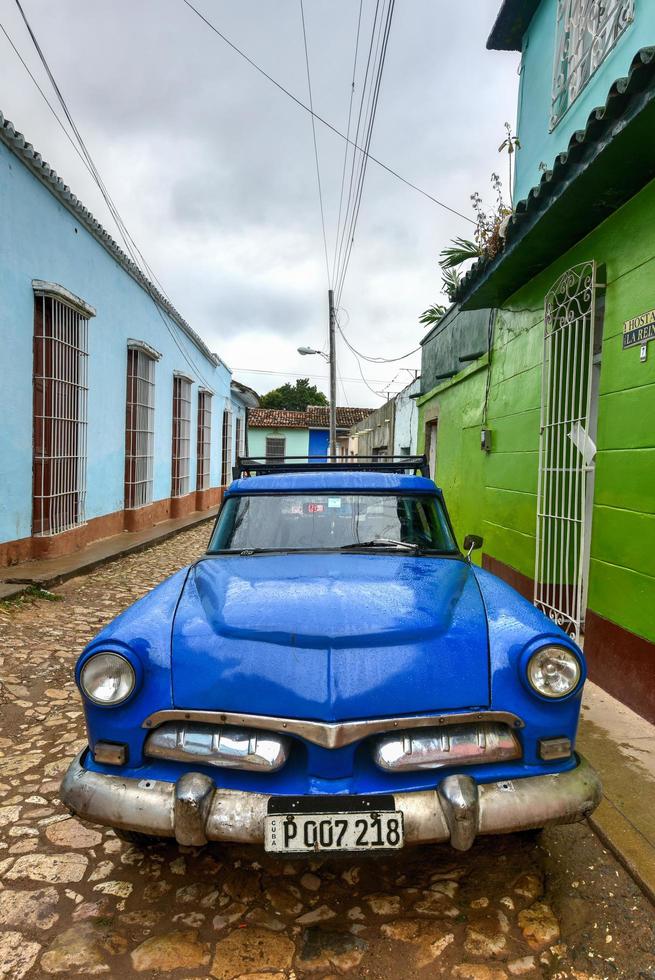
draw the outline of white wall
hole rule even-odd
[[[396,396],[394,439],[393,455],[401,455],[401,449],[409,446],[411,454],[415,453],[417,448],[418,414],[416,399],[412,399],[409,395],[416,394],[420,391],[420,379],[417,378]]]

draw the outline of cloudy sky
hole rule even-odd
[[[320,221],[310,117],[236,55],[179,0],[21,0],[93,158],[130,231],[178,309],[233,370],[235,377],[263,392],[299,374],[310,375],[327,392],[327,367],[321,359],[298,356],[297,346],[325,347],[327,336],[327,276]],[[485,41],[501,0],[396,0],[370,152],[410,180],[458,210],[470,215],[470,193],[479,189],[489,199],[489,175],[495,168],[506,174],[506,159],[498,156],[505,120],[515,121],[518,57],[485,49]],[[451,237],[470,234],[469,225],[369,163],[353,250],[341,301],[340,322],[353,347],[367,354],[391,358],[416,348],[423,332],[417,315],[440,297],[436,256]],[[307,84],[299,0],[193,0],[214,24],[287,88],[307,101]],[[115,232],[101,196],[0,31],[0,110],[20,129],[110,231]],[[315,110],[341,130],[346,128],[359,0],[304,0]],[[330,261],[335,243],[344,142],[318,123],[317,132]],[[339,342],[339,403],[368,406],[382,401],[361,382],[357,359]],[[13,0],[0,0],[0,20],[48,95],[52,96]],[[375,391],[398,391],[420,365],[419,354],[397,364],[364,365],[364,376]],[[375,0],[363,0],[360,61],[370,38]]]

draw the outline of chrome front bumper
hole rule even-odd
[[[80,753],[72,762],[62,782],[60,797],[71,812],[93,823],[164,837],[175,837],[181,845],[202,845],[210,841],[221,841],[262,844],[264,839],[264,820],[268,811],[269,795],[217,788],[209,777],[200,773],[186,773],[175,783],[145,779],[141,780],[92,772],[82,766]],[[500,834],[583,820],[597,807],[601,797],[601,783],[596,773],[583,757],[578,756],[578,765],[570,771],[478,785],[469,775],[449,775],[433,790],[393,794],[396,808],[404,814],[405,844],[448,842],[457,850],[468,850],[478,835]],[[348,798],[343,796],[344,810],[348,808]]]

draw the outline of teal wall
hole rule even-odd
[[[427,394],[420,401],[419,436],[422,449],[426,421],[438,415],[436,481],[443,487],[459,541],[468,532],[484,536],[484,552],[532,578],[534,570],[544,296],[565,270],[589,258],[606,267],[607,288],[605,294],[598,417],[596,469],[588,605],[598,615],[651,642],[655,642],[655,409],[655,342],[650,342],[647,362],[640,363],[638,347],[622,350],[622,322],[655,307],[655,260],[652,229],[655,225],[655,185],[654,181],[603,224],[514,295],[497,314],[491,358],[487,425],[492,429],[492,451],[486,455],[479,447],[487,374],[485,358]]]
[[[309,430],[296,428],[260,428],[248,427],[248,447],[249,455],[255,457],[265,456],[267,437],[286,438],[285,452],[287,456],[307,456],[309,451]]]
[[[514,203],[526,197],[530,189],[539,183],[541,176],[539,165],[543,161],[550,170],[558,153],[565,151],[574,132],[585,127],[589,115],[594,108],[604,104],[612,84],[617,78],[627,75],[634,56],[641,48],[655,44],[655,0],[634,0],[635,17],[590,80],[551,133],[549,129],[553,72],[556,41],[557,0],[542,0],[524,36],[520,76],[517,131],[522,145],[515,158],[515,184]]]

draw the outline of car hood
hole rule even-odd
[[[203,560],[190,569],[175,616],[172,640],[172,681],[175,708],[233,711],[328,721],[486,706],[489,702],[489,660],[486,616],[478,585],[469,565],[461,560],[378,554],[330,554],[212,557]]]

